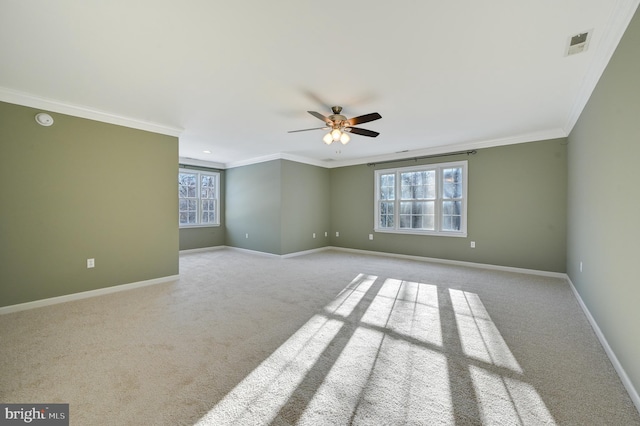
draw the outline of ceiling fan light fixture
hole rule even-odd
[[[340,142],[344,145],[346,145],[350,140],[350,136],[346,133],[342,133],[340,137]]]
[[[328,145],[329,145],[333,142],[333,138],[332,133],[327,133],[323,138],[323,142]]]
[[[330,134],[331,134],[333,141],[337,141],[340,140],[342,133],[338,128],[336,128],[332,130]]]

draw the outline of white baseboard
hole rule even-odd
[[[329,246],[281,255],[229,246],[219,246],[226,248],[243,252],[273,257],[286,258],[290,258],[329,250],[333,250],[368,255],[406,259],[419,261],[430,262],[469,267],[519,273],[542,276],[565,279],[567,275],[563,273],[504,266],[463,261],[452,260],[419,256],[392,253],[339,247],[335,246]]]
[[[629,395],[637,409],[640,413],[640,396],[626,373],[599,327],[568,275],[567,274],[566,278],[579,304],[586,316],[590,324],[621,380]]]
[[[313,249],[303,251],[290,253],[283,255],[279,256],[282,258],[292,258],[294,257],[306,255],[320,252],[325,251],[331,248],[332,247],[323,247],[319,248]]]
[[[81,292],[55,297],[28,302],[4,307],[0,307],[0,315],[57,304],[77,300],[138,288],[172,281],[179,279],[179,275],[172,275],[143,281],[119,285]]]
[[[347,252],[405,259],[461,266],[518,273],[551,277],[564,279],[568,276],[564,273],[529,269],[496,265],[454,260],[452,260],[426,257],[383,252],[330,246],[324,249],[330,249]]]
[[[275,254],[267,252],[260,251],[230,246],[224,246],[227,248],[231,250],[243,252],[257,255],[270,257],[279,258],[282,256]]]
[[[222,245],[220,246],[206,247],[202,248],[190,249],[181,250],[180,249],[179,254],[189,254],[196,253],[213,251],[228,248],[227,246]]]

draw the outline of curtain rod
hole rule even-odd
[[[393,163],[397,162],[410,161],[417,161],[423,159],[451,156],[465,154],[470,155],[474,155],[478,152],[475,150],[471,150],[467,151],[463,151],[447,153],[412,157],[401,159],[367,163],[367,166],[375,166],[381,164]]]

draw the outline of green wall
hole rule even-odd
[[[640,85],[638,81],[640,74],[640,13],[637,12],[569,137],[568,188],[568,251],[567,272],[576,288],[636,389],[640,391],[640,334],[636,329],[640,323],[640,282],[636,265],[638,254],[640,206],[638,167],[636,163],[640,155]]]
[[[225,245],[225,171],[220,171],[220,198],[219,202],[220,214],[220,226],[186,227],[179,229],[179,250],[187,250],[221,246]],[[212,169],[197,167],[186,167],[198,170],[212,171]]]
[[[281,160],[275,160],[256,164],[229,169],[226,172],[225,204],[226,224],[226,234],[225,243],[229,246],[281,255]]]
[[[329,245],[330,219],[330,173],[328,169],[290,161],[282,160],[282,213],[281,217],[282,243],[281,253],[286,254],[324,247]],[[315,232],[317,238],[312,238]]]
[[[52,113],[55,123],[50,127],[42,127],[33,120],[38,110],[0,102],[0,192],[2,199],[0,210],[0,307],[122,284],[136,282],[178,274],[178,242],[176,180],[178,165],[178,138]],[[96,266],[92,270],[86,267],[86,258],[95,258]]]
[[[565,272],[566,228],[566,139],[558,139],[477,150],[477,155],[464,155],[412,162],[400,162],[373,167],[362,165],[331,169],[331,245],[341,247],[437,258],[557,272]],[[468,238],[374,233],[374,170],[439,162],[458,161],[468,159]],[[470,241],[476,241],[476,249],[470,248]],[[374,235],[373,241],[369,240],[369,233]]]
[[[329,233],[330,217],[329,169],[285,160],[274,160],[267,162],[234,168],[227,170],[226,189],[226,245],[280,255],[328,246],[329,237],[324,237],[325,232]]]

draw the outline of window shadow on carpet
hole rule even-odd
[[[477,294],[430,284],[359,274],[320,312],[315,315],[198,421],[197,425],[298,424],[479,424],[556,424],[536,389],[527,382],[524,373]]]

